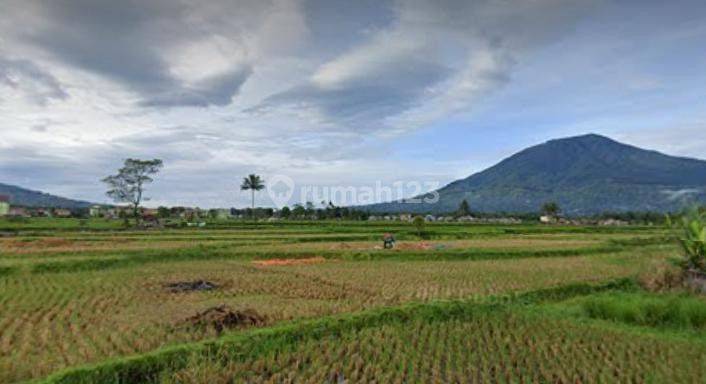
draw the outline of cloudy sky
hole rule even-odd
[[[238,191],[239,179],[252,171],[267,178],[284,173],[300,184],[360,186],[406,181],[446,183],[478,171],[527,146],[554,138],[596,132],[625,142],[678,155],[706,158],[706,5],[705,1],[475,0],[383,1],[277,0],[188,1],[184,0],[0,0],[0,182],[98,202],[107,202],[100,179],[117,169],[125,157],[162,158],[166,166],[150,189],[151,205],[244,206],[250,195]],[[260,194],[259,204],[271,204],[266,194]]]

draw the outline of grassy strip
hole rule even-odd
[[[620,246],[633,247],[637,247],[655,245],[659,245],[673,243],[674,241],[672,238],[664,236],[655,236],[653,237],[642,238],[620,239],[609,239],[608,241],[613,244]]]
[[[284,258],[308,258],[314,255],[330,259],[357,261],[388,260],[413,261],[456,260],[481,260],[534,258],[549,257],[568,257],[621,252],[626,247],[614,246],[544,250],[501,250],[473,249],[438,251],[392,251],[380,250],[367,252],[335,251],[299,251],[293,252],[271,251],[240,252],[226,246],[212,246],[200,245],[192,248],[142,251],[119,255],[122,257],[105,257],[66,261],[53,261],[33,264],[30,269],[31,273],[51,273],[92,271],[126,267],[150,263],[165,262],[175,262],[195,260],[219,260],[238,259],[242,260]]]
[[[320,255],[326,258],[361,261],[366,260],[398,260],[402,261],[421,260],[425,261],[442,260],[482,260],[554,257],[581,256],[596,254],[614,253],[619,252],[626,248],[618,246],[603,246],[601,247],[569,248],[563,249],[531,250],[526,249],[522,250],[491,250],[482,248],[478,249],[468,249],[441,251],[388,251],[348,252],[340,254],[322,253]]]
[[[572,297],[610,290],[630,289],[634,287],[634,282],[629,279],[622,279],[599,285],[575,284],[517,294],[464,300],[442,301],[424,304],[409,304],[396,307],[376,309],[355,314],[337,315],[314,320],[297,321],[264,329],[258,329],[230,334],[215,340],[187,344],[165,348],[145,354],[131,357],[115,359],[99,364],[68,369],[49,376],[40,382],[47,383],[140,383],[158,382],[162,372],[176,370],[185,366],[194,355],[206,355],[225,354],[233,359],[265,353],[274,349],[292,346],[305,339],[334,335],[370,327],[375,327],[396,322],[408,322],[412,319],[435,320],[444,320],[467,317],[507,308],[511,305],[522,305],[550,301],[564,300]]]
[[[17,269],[16,267],[6,266],[0,266],[0,276],[10,275],[11,274],[15,273]]]
[[[230,248],[235,247],[280,244],[330,242],[363,241],[378,240],[369,236],[339,236],[337,237],[312,237],[273,239],[259,239],[255,238],[249,239],[236,239],[218,238],[210,239],[206,238],[202,239],[198,238],[199,246],[213,248]],[[75,256],[78,251],[71,251],[57,252],[49,250],[39,250],[34,252],[22,253],[19,257],[26,258],[44,258],[46,257],[59,258],[63,256]],[[157,249],[147,249],[125,250],[120,253],[129,257],[139,257],[140,254],[145,252],[173,250],[177,248]],[[115,255],[115,249],[109,250],[95,250],[79,251],[83,254],[111,256],[109,255]],[[6,255],[0,255],[0,259],[13,259],[17,258],[19,254],[10,254]],[[157,238],[156,240],[139,240],[145,243],[153,243],[157,248],[161,239]],[[189,243],[196,241],[192,239],[183,240],[184,245],[193,248]]]
[[[30,268],[32,273],[50,273],[73,272],[91,271],[125,267],[135,264],[133,260],[129,258],[90,258],[92,259],[39,263],[34,265]]]
[[[54,261],[34,264],[31,268],[31,273],[51,273],[91,271],[125,267],[150,263],[170,261],[206,260],[222,258],[231,258],[238,254],[218,246],[211,246],[199,245],[195,247],[176,249],[154,250],[145,250],[125,253],[111,257],[89,258],[80,260],[62,261]]]

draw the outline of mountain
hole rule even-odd
[[[0,183],[0,195],[6,195],[10,197],[11,204],[15,206],[38,207],[47,207],[73,209],[86,208],[93,204],[85,201],[79,201],[27,189],[15,186]]]
[[[706,204],[706,161],[672,156],[623,144],[606,137],[593,134],[554,140],[524,150],[481,172],[453,182],[437,191],[440,199],[436,204],[415,204],[400,202],[383,203],[365,207],[372,212],[427,212],[440,213],[454,211],[463,199],[467,200],[473,211],[490,212],[536,212],[545,201],[556,201],[566,215],[585,215],[606,212],[645,211],[675,211],[695,203]]]

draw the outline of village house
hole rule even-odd
[[[113,208],[107,208],[103,213],[103,217],[109,219],[115,219],[119,218],[119,214],[117,209]]]
[[[120,218],[124,216],[131,217],[133,216],[133,211],[131,207],[121,206],[117,207],[107,208],[102,208],[102,217],[109,219],[116,219]]]
[[[105,215],[105,211],[102,206],[98,205],[95,205],[90,207],[89,211],[89,215],[92,217],[102,217]]]
[[[55,217],[65,218],[73,216],[70,210],[61,208],[56,208],[58,209],[54,209],[53,214],[54,218]]]
[[[615,219],[605,219],[607,220],[602,220],[597,223],[598,225],[603,226],[625,226],[629,225],[629,222],[621,220]]]
[[[179,216],[183,219],[191,221],[206,217],[206,214],[199,208],[194,208],[186,207],[183,212],[181,212]]]
[[[37,217],[51,217],[52,215],[51,211],[50,209],[42,208],[37,208],[32,211],[32,216]]]
[[[553,223],[557,220],[552,216],[546,215],[544,215],[540,217],[540,222],[543,223],[547,224],[548,223]]]
[[[142,208],[142,215],[145,216],[158,217],[159,213],[159,210],[155,208]]]
[[[29,211],[25,208],[21,207],[10,207],[8,215],[14,217],[23,217],[27,218],[31,217],[31,215]]]
[[[216,209],[216,218],[220,220],[223,220],[232,218],[231,211],[230,209]]]
[[[6,216],[9,214],[10,208],[10,200],[9,196],[4,195],[0,195],[0,216]]]

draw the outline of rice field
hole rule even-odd
[[[248,223],[235,221],[210,223],[207,227],[146,231],[124,230],[110,222],[99,221],[80,224],[73,221],[46,219],[17,224],[0,222],[0,360],[0,382],[7,383],[46,378],[60,382],[106,382],[98,373],[118,367],[122,358],[135,361],[157,354],[160,366],[149,368],[150,377],[129,371],[146,381],[179,382],[324,382],[344,378],[348,382],[461,382],[465,381],[586,382],[605,380],[641,382],[664,378],[691,379],[704,366],[694,351],[679,365],[654,366],[653,375],[640,370],[655,358],[675,359],[695,346],[655,335],[666,347],[650,355],[649,340],[635,342],[593,325],[585,328],[582,320],[557,318],[548,323],[525,307],[486,311],[481,315],[429,319],[412,312],[406,320],[348,329],[330,337],[303,337],[298,342],[278,347],[228,346],[228,354],[196,353],[206,343],[229,345],[229,339],[320,321],[412,306],[432,306],[453,302],[474,303],[575,284],[598,286],[617,279],[632,278],[653,264],[676,253],[678,248],[665,241],[662,229],[649,227],[561,227],[557,226],[429,224],[422,240],[407,223],[313,222]],[[226,330],[191,327],[184,321],[210,308],[224,305],[237,310],[252,310],[263,317],[265,325]],[[170,283],[208,281],[215,289],[174,292]],[[601,357],[615,363],[601,371],[578,374]],[[381,237],[384,232],[394,232],[399,240],[395,249],[383,250]],[[537,356],[553,364],[538,365],[532,359]]]
[[[440,383],[513,382],[581,383],[586,382],[667,382],[700,383],[706,370],[706,344],[687,339],[679,340],[665,339],[657,335],[635,335],[624,331],[577,323],[565,319],[541,318],[525,313],[526,308],[460,316],[439,320],[422,317],[348,331],[341,334],[307,338],[295,344],[282,344],[268,350],[249,354],[243,358],[224,351],[192,358],[186,367],[171,372],[161,377],[162,382],[256,383],[310,382],[315,383],[348,381],[397,383],[420,382]]]

